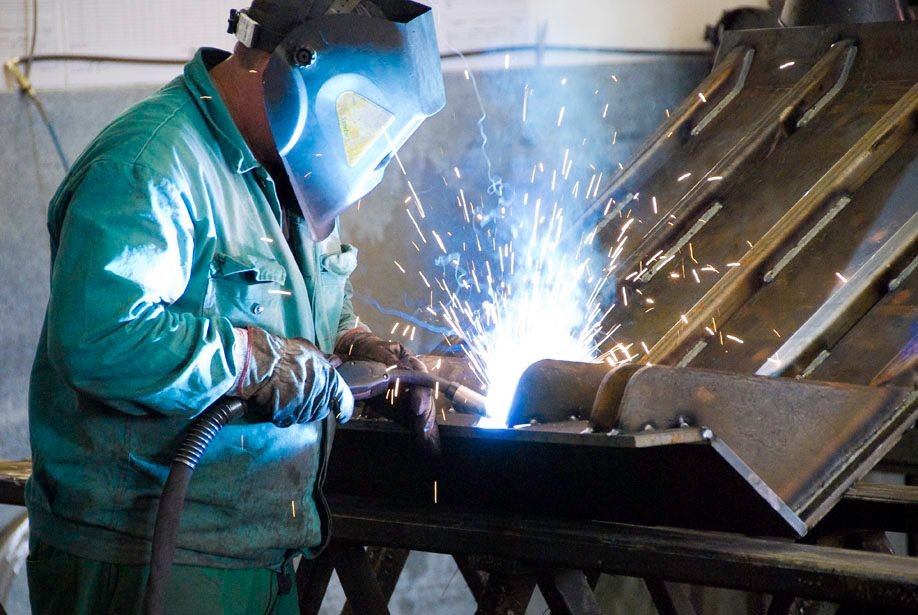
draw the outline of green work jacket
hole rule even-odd
[[[71,169],[49,206],[52,258],[51,297],[31,377],[30,424],[34,472],[25,490],[33,531],[42,541],[86,558],[127,565],[147,562],[155,512],[173,452],[197,415],[231,390],[241,367],[234,358],[234,327],[257,326],[284,337],[303,337],[330,353],[340,333],[355,327],[349,276],[356,265],[356,250],[340,242],[336,233],[320,244],[312,241],[302,216],[283,213],[273,181],[249,150],[207,72],[229,54],[204,48],[173,82],[117,119],[98,136]],[[294,551],[314,554],[327,534],[327,513],[320,491],[331,420],[283,428],[243,418],[219,433],[192,477],[179,536],[176,563],[232,568],[268,566],[277,570]]]

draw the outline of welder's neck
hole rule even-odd
[[[276,148],[264,104],[264,96],[262,82],[262,74],[271,56],[267,54],[253,62],[250,57],[245,63],[235,54],[210,70],[210,75],[235,124],[257,160],[276,178],[284,173],[282,162]]]

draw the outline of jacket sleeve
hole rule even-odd
[[[93,163],[72,193],[58,233],[52,228],[52,244],[55,248],[48,317],[48,349],[52,362],[71,386],[128,413],[197,414],[233,387],[237,371],[233,356],[234,332],[228,319],[209,318],[176,309],[173,304],[183,295],[190,279],[194,253],[194,228],[186,201],[172,183],[139,165],[103,161]]]

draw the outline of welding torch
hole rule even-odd
[[[223,398],[201,414],[194,422],[174,455],[169,474],[159,501],[153,535],[150,569],[145,592],[143,611],[146,615],[161,615],[164,611],[164,596],[177,544],[178,529],[191,476],[207,448],[222,428],[246,414],[246,404],[238,398]],[[386,393],[390,387],[398,385],[425,387],[439,392],[452,402],[454,408],[460,412],[486,415],[485,398],[466,386],[429,373],[409,370],[368,361],[348,361],[340,364],[336,369],[343,378],[357,401],[365,401]],[[339,362],[332,356],[333,363]]]
[[[336,369],[346,382],[356,401],[368,400],[383,394],[391,387],[398,385],[425,387],[437,391],[448,399],[457,412],[487,416],[485,397],[459,382],[451,381],[431,373],[386,366],[380,363],[365,361],[346,361]]]

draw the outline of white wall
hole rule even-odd
[[[737,6],[743,0],[564,0],[430,0],[436,9],[444,52],[453,48],[468,49],[535,42],[540,23],[548,22],[547,44],[660,48],[702,48],[704,25],[716,22],[723,10]],[[225,32],[225,19],[230,8],[246,6],[245,0],[37,0],[39,20],[37,53],[79,53],[186,58],[199,46],[208,45],[229,48],[233,41]],[[146,67],[56,63],[35,65],[33,76],[38,88],[69,88],[136,83],[161,83],[179,72],[177,67]],[[0,0],[0,57],[4,59],[26,53],[33,0]],[[766,6],[766,0],[747,0],[744,4]]]

